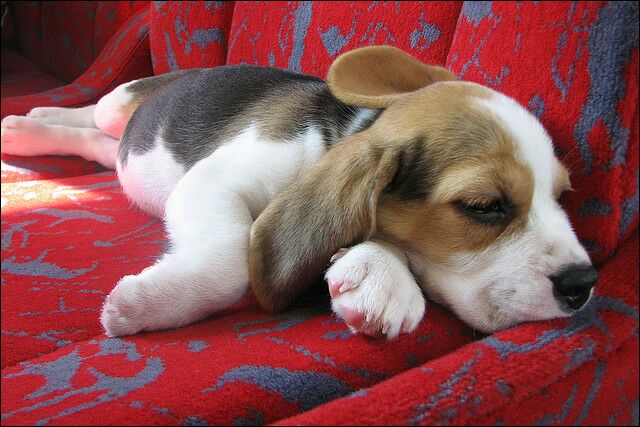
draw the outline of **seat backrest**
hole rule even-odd
[[[71,82],[86,70],[96,58],[109,39],[128,18],[137,11],[148,6],[148,1],[59,1],[53,2],[42,1],[38,2],[11,2],[11,16],[15,28],[14,41],[18,50],[43,70],[65,82]]]
[[[330,64],[339,54],[361,46],[374,45],[391,45],[401,48],[423,61],[443,65],[451,43],[462,4],[457,2],[293,2],[274,1],[270,2],[237,2],[232,25],[227,60],[229,64],[245,63],[274,66],[324,77]]]
[[[152,4],[149,26],[149,34],[152,66],[156,75],[179,69],[210,67],[225,64],[226,60],[228,40],[235,2],[190,1],[174,2],[157,1]]]

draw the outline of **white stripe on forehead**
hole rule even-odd
[[[528,230],[535,236],[535,240],[544,245],[550,253],[556,254],[554,259],[558,266],[579,262],[590,262],[587,253],[579,243],[565,212],[555,200],[553,192],[554,181],[558,176],[560,163],[555,156],[553,149],[551,138],[538,120],[530,113],[514,100],[495,91],[491,99],[480,99],[476,101],[480,106],[494,114],[502,123],[504,127],[512,136],[516,146],[515,157],[532,171],[534,179],[534,187],[531,207],[529,214]]]
[[[552,197],[553,187],[557,166],[557,160],[554,153],[551,138],[538,120],[523,107],[514,100],[498,92],[492,91],[492,97],[488,99],[477,99],[476,103],[496,115],[501,121],[503,126],[511,135],[516,145],[515,157],[531,169],[534,179],[534,199],[541,197]]]

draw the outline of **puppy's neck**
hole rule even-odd
[[[349,122],[345,131],[342,137],[347,137],[364,130],[371,126],[383,111],[382,109],[373,109],[358,107],[357,111],[353,117]]]

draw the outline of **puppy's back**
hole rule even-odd
[[[147,98],[134,113],[127,126],[120,145],[119,156],[121,163],[126,164],[129,153],[142,154],[154,148],[158,141],[162,142],[175,160],[187,170],[197,162],[211,154],[215,149],[252,124],[257,126],[260,135],[271,141],[283,141],[291,140],[311,126],[316,126],[328,147],[344,135],[358,110],[339,101],[331,95],[324,81],[314,76],[294,73],[274,68],[245,65],[212,68],[181,71],[177,78],[165,75],[144,79],[132,84],[128,89],[133,94]]]

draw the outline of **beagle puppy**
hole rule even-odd
[[[598,276],[557,199],[570,188],[569,173],[555,156],[551,139],[537,119],[513,99],[479,84],[459,81],[445,68],[427,65],[394,47],[378,46],[354,50],[339,56],[329,69],[326,80],[273,68],[244,65],[180,71],[123,84],[91,106],[78,109],[36,108],[26,117],[8,116],[2,123],[2,152],[21,155],[75,154],[116,169],[125,194],[140,208],[164,218],[171,246],[160,260],[137,275],[123,277],[105,301],[100,320],[109,337],[175,327],[195,322],[240,300],[250,285],[261,305],[268,311],[284,310],[311,286],[326,279],[334,311],[356,332],[392,338],[415,329],[425,313],[425,296],[450,308],[465,322],[487,334],[526,321],[567,316],[586,305]]]

